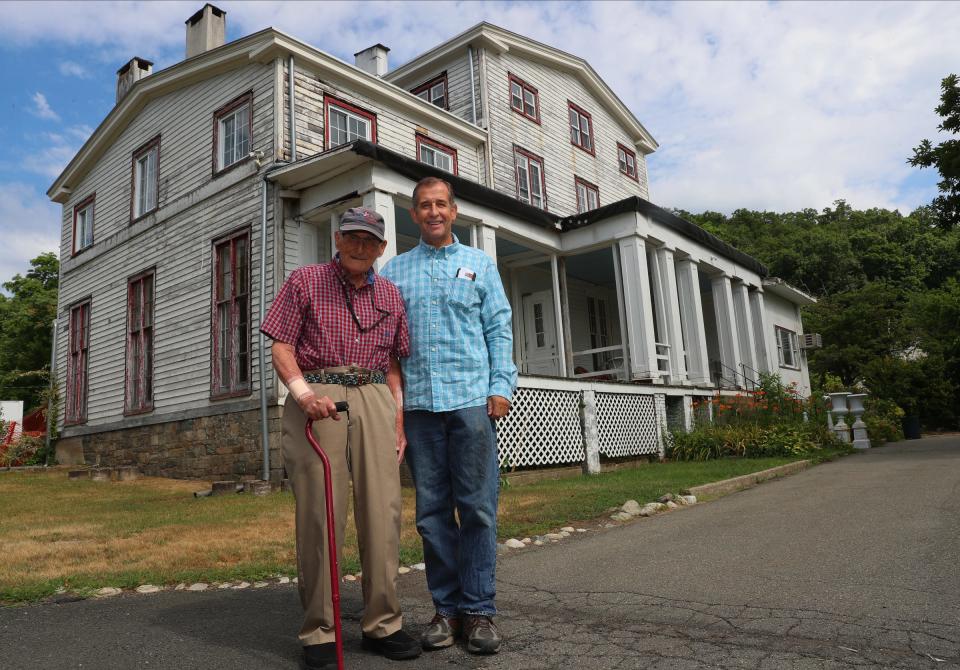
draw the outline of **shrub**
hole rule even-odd
[[[45,463],[46,457],[45,443],[44,439],[28,435],[22,435],[19,439],[4,448],[0,445],[0,467],[10,467],[41,464]]]
[[[811,421],[764,426],[756,424],[718,425],[702,425],[689,433],[677,432],[672,434],[672,444],[668,447],[666,455],[673,460],[684,461],[700,461],[724,457],[747,457],[752,458],[776,456],[805,456],[814,454],[826,448],[836,448],[842,445],[826,426]]]

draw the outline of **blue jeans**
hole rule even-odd
[[[450,618],[458,613],[491,616],[496,614],[495,603],[496,521],[499,486],[499,477],[495,426],[484,405],[443,412],[404,411],[405,431],[408,442],[406,457],[416,486],[416,525],[423,542],[427,582],[437,613]],[[459,528],[454,515],[454,508],[459,516]]]

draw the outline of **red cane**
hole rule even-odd
[[[335,628],[335,639],[338,670],[344,670],[344,663],[341,624],[339,581],[339,574],[333,510],[333,497],[331,467],[327,456],[313,435],[312,431],[313,419],[308,418],[305,427],[305,433],[308,441],[321,460],[324,468],[324,483],[326,519],[332,602]],[[349,415],[348,404],[345,400],[335,404],[337,412],[345,412]]]

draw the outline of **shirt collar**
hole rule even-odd
[[[339,278],[350,286],[350,283],[346,272],[341,264],[340,253],[337,252],[331,262]],[[376,273],[374,271],[372,266],[367,272],[366,284],[373,285],[375,282]]]
[[[461,246],[457,237],[456,234],[452,234],[453,242],[438,249],[432,245],[428,244],[421,238],[419,242],[419,246],[422,252],[430,254],[438,254],[446,256],[455,254]]]

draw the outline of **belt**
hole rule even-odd
[[[304,373],[305,382],[317,384],[328,384],[350,386],[360,386],[368,384],[385,384],[385,376],[383,372],[378,370],[359,370],[355,372],[339,373],[333,373],[320,371],[319,373]]]

